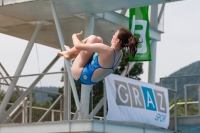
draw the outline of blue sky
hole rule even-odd
[[[200,0],[186,0],[177,2],[167,3],[165,7],[164,18],[164,34],[161,35],[161,41],[157,42],[156,75],[156,82],[158,82],[160,77],[165,77],[178,70],[181,68],[186,66],[196,61],[200,61],[200,39],[199,35],[200,29]],[[27,41],[12,37],[6,35],[0,34],[0,61],[6,69],[10,75],[14,75],[16,69],[28,42]],[[23,74],[29,74],[38,73],[42,71],[51,61],[56,55],[59,50],[51,48],[38,44],[37,45],[37,51],[34,45],[27,62],[22,73]],[[63,65],[64,59],[60,58],[58,62],[55,64],[51,70],[51,72],[59,71]],[[148,64],[146,61],[143,68],[145,73],[141,75],[142,81],[148,82]],[[38,51],[39,63],[39,69],[38,66],[38,61],[36,52]]]

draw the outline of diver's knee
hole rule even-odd
[[[88,41],[93,42],[98,42],[99,41],[98,37],[94,35],[91,35],[88,37]]]
[[[97,36],[98,41],[99,43],[103,43],[103,39],[101,37]]]
[[[90,40],[94,40],[97,39],[97,36],[93,35],[91,35],[87,38]]]

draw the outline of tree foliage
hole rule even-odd
[[[128,74],[127,72],[125,76],[131,78],[138,80],[142,80],[139,78],[140,74],[143,74],[143,67],[142,69],[143,63],[137,62],[136,62],[134,66],[129,72]],[[121,75],[124,70],[129,66],[129,56],[125,51],[124,49],[123,51],[123,55],[124,55],[118,67],[113,73],[119,75]]]
[[[5,95],[5,93],[2,89],[0,92],[0,103],[2,101]]]
[[[198,108],[197,104],[187,104],[187,115],[198,115]],[[177,107],[177,115],[180,116],[185,116],[185,105],[183,104],[178,104]],[[174,116],[174,107],[170,110],[170,116]],[[169,104],[170,108],[172,106],[174,106],[174,101],[173,99]],[[183,103],[186,101],[178,99],[177,98],[177,103]],[[193,100],[192,99],[188,99],[187,102],[192,102]]]

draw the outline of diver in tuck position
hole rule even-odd
[[[134,57],[137,51],[138,43],[139,43],[139,39],[132,35],[132,34],[129,30],[122,28],[120,28],[120,29],[116,31],[111,40],[111,46],[110,46],[103,44],[103,41],[101,37],[93,35],[91,35],[82,41],[79,40],[79,36],[83,33],[82,32],[73,34],[72,38],[74,46],[75,47],[71,48],[65,45],[66,51],[58,52],[58,55],[62,56],[69,61],[73,58],[75,58],[71,69],[73,78],[82,84],[91,85],[91,84],[95,84],[113,72],[117,67],[119,63],[123,56],[122,51],[123,48],[127,48],[133,57]]]

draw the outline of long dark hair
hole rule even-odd
[[[121,49],[126,48],[127,48],[133,57],[134,57],[137,51],[138,44],[141,43],[138,38],[137,38],[134,36],[133,35],[130,31],[124,28],[120,28],[118,31],[118,35],[117,37],[120,41]]]

